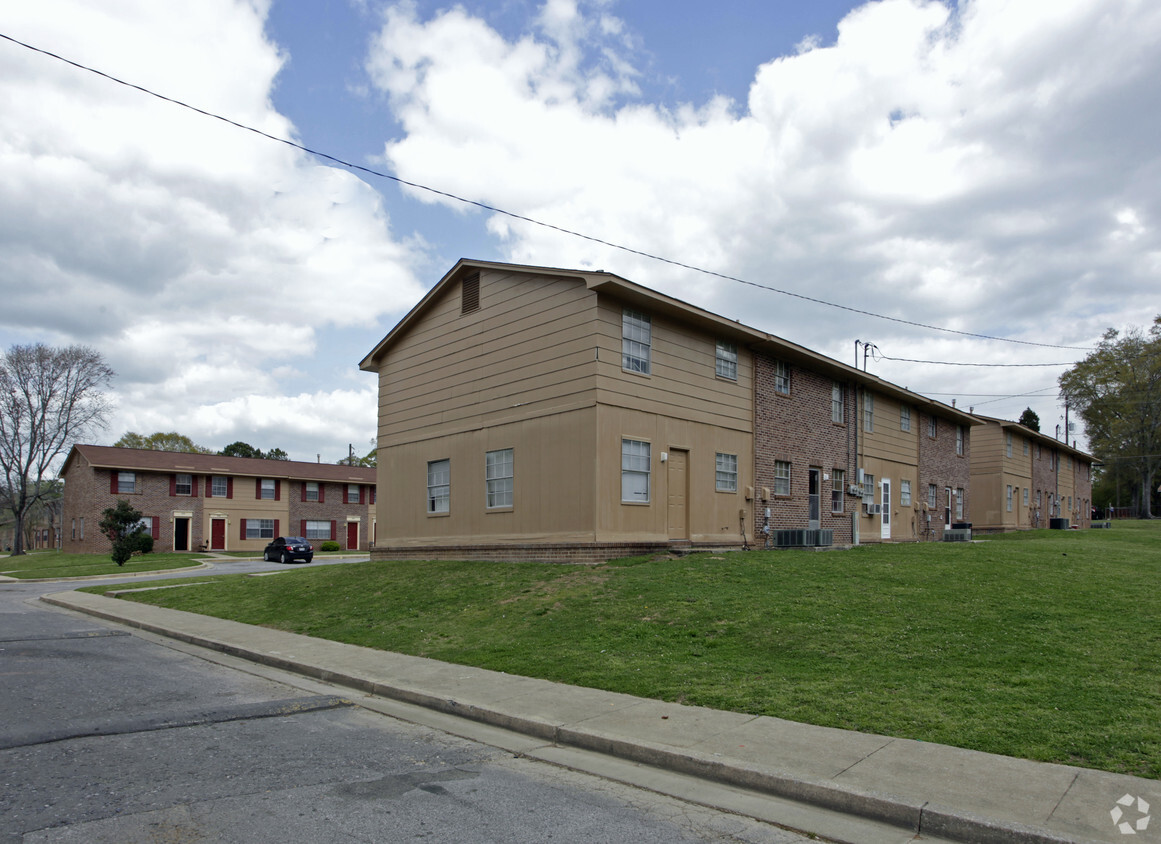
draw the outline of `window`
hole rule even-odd
[[[775,392],[786,395],[790,394],[790,373],[788,365],[784,362],[780,361],[776,361],[774,365],[774,386]]]
[[[1038,489],[1036,495],[1036,506],[1038,509],[1042,507],[1042,491]]]
[[[1036,459],[1041,459],[1041,447],[1038,442],[1035,447],[1035,455]]]
[[[937,438],[938,425],[936,417],[932,416],[928,416],[928,436],[933,439]]]
[[[716,453],[716,490],[723,492],[737,492],[737,454]]]
[[[911,429],[911,408],[907,405],[901,405],[900,410],[900,430],[908,433]]]
[[[623,312],[622,331],[622,365],[624,370],[646,374],[650,374],[651,334],[651,318],[647,315],[626,308]]]
[[[77,525],[75,517],[71,522],[71,536],[72,540],[76,540],[77,536]]]
[[[875,482],[874,475],[867,473],[864,474],[863,493],[864,498],[868,498],[873,501],[875,493]]]
[[[323,520],[306,520],[305,524],[304,537],[309,540],[328,540],[332,539],[331,532],[331,522]]]
[[[1006,485],[1006,511],[1011,512],[1013,508],[1013,485]]]
[[[1023,504],[1026,508],[1029,504],[1029,492],[1028,488],[1023,488]]]
[[[627,439],[622,439],[622,502],[650,502],[650,461],[651,443]]]
[[[228,479],[223,476],[213,476],[211,481],[212,497],[228,497]]]
[[[836,382],[832,384],[832,422],[842,424],[845,420],[845,406],[843,389],[841,384]]]
[[[1005,434],[1005,453],[1006,457],[1011,458],[1013,455],[1013,437],[1010,431]]]
[[[956,520],[962,522],[964,519],[964,508],[965,490],[962,488],[957,488],[956,493],[956,503],[955,508]]]
[[[82,516],[79,520],[79,539],[83,541],[84,539],[84,534],[85,520]]]
[[[117,473],[117,494],[134,494],[137,492],[136,483],[136,474],[133,472],[126,472],[122,471]]]
[[[843,512],[843,503],[845,491],[845,471],[841,469],[832,469],[832,476],[831,505],[831,513],[839,513]]]
[[[276,496],[276,483],[274,479],[260,479],[259,498],[263,500],[275,500]]]
[[[900,505],[905,507],[907,506],[911,506],[912,502],[911,497],[912,493],[911,488],[911,481],[907,479],[902,479],[900,482]]]
[[[359,484],[347,484],[347,503],[354,504],[359,504],[361,501],[361,489]]]
[[[178,473],[175,478],[175,485],[174,489],[176,495],[183,495],[187,496],[192,494],[192,475]]]
[[[791,463],[784,461],[776,461],[774,473],[774,494],[778,496],[789,496],[791,493]]]
[[[737,380],[737,349],[736,344],[723,341],[717,341],[716,348],[716,375],[731,380]]]
[[[486,452],[486,504],[487,508],[513,507],[513,485],[514,471],[513,448]]]
[[[1029,455],[1029,443],[1027,439],[1021,436],[1022,453],[1025,457]]]
[[[274,519],[246,519],[246,539],[270,539],[274,538]]]
[[[316,502],[320,501],[319,486],[319,482],[305,482],[305,500],[309,502]],[[309,536],[308,536],[305,538],[314,538]]]
[[[450,459],[445,459],[427,463],[427,510],[429,514],[450,513]]]
[[[865,394],[864,401],[863,423],[865,432],[873,432],[874,406],[874,396],[869,392]]]
[[[928,484],[927,499],[929,509],[933,509],[936,507],[937,499],[937,488],[935,484]]]
[[[965,430],[963,425],[957,425],[956,430],[956,454],[959,456],[964,456],[965,444]]]

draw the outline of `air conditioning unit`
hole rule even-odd
[[[855,496],[862,496],[863,492],[862,486],[858,484],[851,484],[848,488],[848,494]]]
[[[865,511],[867,515],[874,515],[881,514],[882,505],[877,503],[869,502],[864,502]]]

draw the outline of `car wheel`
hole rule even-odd
[[[263,555],[263,562],[269,562],[269,552],[264,550]]]
[[[285,565],[288,561],[287,556],[283,551],[280,558],[280,562]]]

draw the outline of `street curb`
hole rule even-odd
[[[350,688],[373,696],[395,700],[527,735],[550,743],[596,752],[628,761],[751,790],[887,824],[908,832],[979,844],[1085,844],[1089,839],[1062,835],[1012,822],[1000,821],[948,806],[907,800],[899,796],[862,790],[828,781],[814,780],[771,768],[678,747],[626,739],[573,726],[559,725],[547,720],[511,714],[498,707],[465,703],[418,688],[381,682],[288,657],[258,651],[242,645],[129,617],[116,611],[118,600],[90,593],[62,592],[40,596],[41,601],[281,670]],[[149,606],[149,610],[199,618],[197,614]],[[343,643],[332,643],[339,647],[373,650]]]

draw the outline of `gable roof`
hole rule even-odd
[[[73,447],[61,470],[62,476],[77,454],[82,455],[89,464],[96,468],[128,471],[132,470],[207,475],[221,475],[368,484],[375,484],[377,472],[375,468],[355,467],[343,465],[233,457],[208,454],[162,451],[82,444]]]
[[[363,359],[359,365],[361,370],[375,372],[382,357],[407,330],[421,318],[433,301],[464,274],[481,270],[492,270],[571,278],[584,283],[589,289],[635,306],[691,325],[777,359],[805,366],[841,381],[850,382],[902,401],[967,426],[982,424],[976,417],[954,407],[914,392],[782,338],[708,311],[602,270],[588,271],[486,261],[461,258]]]

